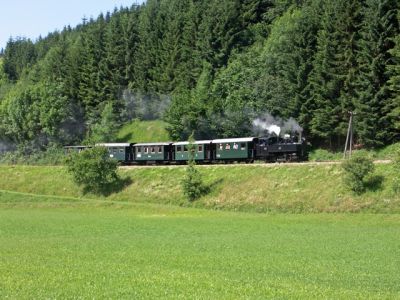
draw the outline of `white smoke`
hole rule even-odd
[[[171,96],[167,95],[160,94],[154,93],[144,93],[132,91],[127,89],[123,91],[122,99],[125,105],[125,109],[122,116],[124,119],[131,120],[137,118],[144,120],[161,119],[166,111],[169,107],[171,103]]]
[[[295,119],[291,118],[287,120],[277,117],[273,117],[270,113],[266,113],[256,118],[252,121],[253,129],[253,133],[258,136],[264,135],[267,131],[269,134],[274,134],[278,136],[282,133],[300,133],[304,130],[298,123]]]

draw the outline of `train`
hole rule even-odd
[[[228,138],[209,140],[199,140],[192,142],[191,148],[189,141],[170,142],[128,143],[99,143],[94,146],[106,147],[109,157],[117,160],[120,164],[127,165],[147,165],[170,164],[186,164],[191,157],[199,164],[226,163],[233,163],[237,162],[252,163],[256,161],[273,162],[305,161],[308,157],[307,147],[305,139],[301,137],[286,135],[282,137],[273,134],[261,137],[250,137]],[[90,146],[65,146],[66,153],[74,152],[81,152]]]

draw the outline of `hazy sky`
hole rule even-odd
[[[15,37],[19,36],[30,38],[34,40],[40,35],[45,36],[56,29],[60,30],[66,25],[75,26],[82,21],[83,16],[89,18],[98,16],[100,12],[113,11],[114,7],[127,6],[134,4],[141,4],[145,0],[0,0],[1,13],[0,22],[0,49],[5,47],[10,36]]]

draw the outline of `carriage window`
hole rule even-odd
[[[158,153],[162,153],[162,146],[159,146],[158,149]]]
[[[226,144],[225,146],[225,150],[230,150],[230,144]]]
[[[241,150],[245,150],[246,148],[246,144],[245,143],[241,143]]]
[[[117,148],[113,148],[113,153],[116,154],[117,154],[117,150],[119,150]]]
[[[120,153],[123,153],[124,151],[121,147],[119,150]]]
[[[239,147],[237,143],[234,143],[233,148],[234,150],[238,150]]]
[[[151,153],[155,153],[155,147],[151,147]]]
[[[177,146],[177,152],[181,152],[182,150],[182,146]]]
[[[198,152],[202,152],[203,151],[203,147],[204,146],[200,145],[198,147]]]
[[[219,144],[219,150],[223,150],[223,145],[221,144]]]
[[[184,152],[187,152],[188,150],[188,148],[185,144],[184,148]]]
[[[150,152],[149,151],[148,147],[144,147],[144,152],[146,153]]]

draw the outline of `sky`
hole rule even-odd
[[[24,37],[32,39],[33,41],[41,35],[43,37],[55,30],[62,30],[63,27],[69,25],[73,27],[82,22],[82,17],[90,18],[91,16],[96,17],[102,12],[113,11],[114,7],[126,6],[130,7],[133,4],[141,4],[145,0],[0,0],[1,13],[0,22],[0,49],[5,48],[6,44],[10,37]]]

